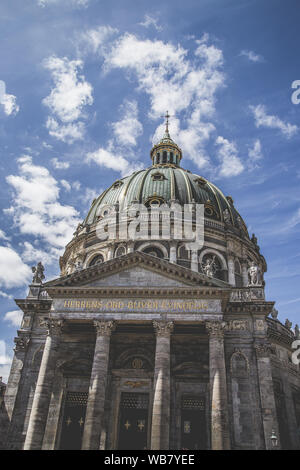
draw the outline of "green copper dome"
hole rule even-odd
[[[223,222],[227,222],[238,228],[242,228],[247,233],[247,228],[233,205],[233,201],[230,197],[226,198],[222,192],[213,184],[201,176],[192,173],[188,170],[183,169],[170,164],[156,164],[146,169],[135,172],[131,175],[123,178],[116,181],[94,201],[86,219],[84,223],[91,224],[97,222],[97,217],[101,212],[101,208],[107,205],[119,204],[119,210],[127,209],[132,203],[141,203],[149,205],[153,203],[167,203],[171,201],[175,201],[182,205],[193,202],[200,203],[205,205],[205,217]]]
[[[248,236],[246,225],[234,207],[232,197],[227,197],[213,184],[201,176],[192,173],[179,166],[182,156],[181,150],[171,138],[167,128],[164,136],[158,144],[153,147],[150,153],[153,163],[151,167],[135,172],[131,175],[120,179],[116,181],[94,201],[84,223],[89,225],[95,223],[107,205],[118,205],[120,210],[124,210],[134,203],[141,203],[149,206],[175,201],[182,205],[194,202],[205,205],[205,218],[223,222],[242,231]]]

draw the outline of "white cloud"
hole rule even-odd
[[[298,225],[300,224],[300,207],[290,218],[284,226],[283,229],[284,231],[293,229],[294,228]]]
[[[289,123],[286,123],[276,116],[272,115],[268,115],[265,106],[260,104],[256,106],[249,106],[253,114],[255,119],[255,124],[257,128],[261,126],[280,130],[285,137],[290,138],[298,132],[298,127]]]
[[[253,144],[253,146],[248,149],[248,158],[249,156],[248,163],[249,169],[252,170],[259,167],[258,163],[263,157],[260,139],[256,139]]]
[[[84,138],[85,130],[85,125],[82,121],[78,121],[74,123],[70,123],[65,125],[59,124],[53,117],[48,117],[46,124],[47,129],[49,130],[49,134],[54,137],[66,143],[72,144],[75,140],[81,140]]]
[[[218,157],[221,162],[219,171],[219,175],[223,177],[228,177],[235,176],[239,174],[244,170],[244,166],[238,156],[238,152],[235,143],[229,141],[221,136],[217,136],[216,143],[219,147],[218,153]]]
[[[240,54],[240,56],[244,56],[248,58],[248,60],[252,61],[253,62],[263,62],[264,60],[263,56],[257,54],[250,50],[242,50]]]
[[[44,264],[50,264],[53,262],[58,260],[61,253],[59,248],[48,246],[46,251],[39,248],[34,247],[30,242],[26,241],[21,245],[23,249],[22,258],[25,262],[29,262],[35,264],[40,261]]]
[[[121,108],[121,113],[123,113],[122,120],[112,123],[112,127],[116,138],[116,143],[126,146],[136,146],[137,144],[136,139],[141,135],[143,131],[143,127],[138,118],[138,109],[136,101],[130,101],[126,100]]]
[[[13,215],[15,223],[23,234],[30,234],[56,248],[63,248],[70,240],[76,226],[80,221],[78,217],[78,213],[72,206],[66,205],[62,205],[59,201],[59,188],[58,183],[45,167],[34,165],[30,156],[23,156],[18,160],[19,166],[19,175],[11,175],[6,178],[7,182],[14,188],[13,203],[11,207],[5,211],[9,214]]]
[[[16,327],[20,327],[22,320],[23,316],[23,312],[20,310],[13,310],[15,311],[10,311],[5,314],[4,319],[6,321],[10,323],[12,327],[13,326]]]
[[[12,357],[7,354],[6,345],[6,344],[4,340],[0,340],[0,377],[1,375],[3,381],[6,382],[8,378],[10,370],[12,359]]]
[[[68,169],[70,167],[70,163],[68,162],[63,162],[59,160],[57,159],[59,158],[54,158],[50,160],[52,164],[55,169]]]
[[[71,183],[66,180],[63,179],[61,180],[60,181],[61,184],[67,192],[70,192],[73,188],[75,191],[79,191],[81,187],[81,183],[77,181],[71,182]]]
[[[6,292],[0,290],[0,297],[12,299],[13,297],[11,294],[7,294]]]
[[[19,110],[19,107],[16,102],[16,96],[9,94],[6,93],[6,85],[4,81],[0,80],[0,109],[2,109],[4,113],[8,116],[12,114],[17,114]]]
[[[77,42],[81,51],[88,52],[89,50],[94,53],[99,52],[103,54],[106,43],[112,36],[118,32],[118,30],[109,26],[103,25],[96,28],[88,30],[84,32],[78,37],[76,39]]]
[[[0,229],[0,239],[6,240],[10,240],[9,239],[6,235],[4,231]]]
[[[81,7],[85,7],[88,5],[89,1],[90,0],[37,0],[37,4],[42,7],[48,6],[49,5],[53,5],[61,3],[61,4],[66,3],[70,3],[68,4]]]
[[[144,19],[144,21],[138,24],[140,25],[147,28],[151,26],[152,26],[159,32],[163,30],[163,28],[158,24],[158,20],[154,17],[148,14],[145,14]]]
[[[104,189],[97,190],[90,188],[86,188],[84,193],[81,198],[82,202],[86,205],[90,206],[94,199],[98,197],[104,190]]]
[[[127,175],[138,169],[142,169],[142,165],[137,163],[136,164],[132,163],[127,160],[122,156],[114,153],[114,151],[109,148],[107,150],[101,147],[94,152],[87,153],[86,160],[88,162],[95,162],[97,165],[120,172],[123,177]]]
[[[83,108],[87,105],[92,105],[93,101],[92,92],[92,86],[86,81],[84,76],[79,74],[83,64],[81,60],[70,60],[66,57],[62,58],[52,56],[44,61],[44,67],[50,71],[55,84],[49,96],[43,99],[43,103],[47,106],[55,117],[48,117],[46,126],[53,137],[68,143],[72,143],[76,140],[80,140],[84,137],[85,126],[84,122],[77,119],[85,119]]]
[[[149,96],[151,109],[148,115],[156,120],[168,110],[172,116],[177,114],[177,118],[172,117],[170,128],[171,135],[182,148],[187,158],[191,158],[199,168],[208,165],[209,159],[204,150],[204,146],[215,128],[211,121],[215,112],[216,93],[224,85],[225,77],[221,69],[223,62],[222,51],[212,45],[208,45],[209,38],[206,34],[197,44],[194,57],[187,59],[188,51],[182,47],[156,40],[142,40],[132,34],[125,34],[113,43],[111,50],[105,56],[104,69],[107,73],[110,69],[119,68],[131,73],[128,78],[137,79],[138,91],[143,91]],[[162,125],[155,133],[155,137],[161,137],[163,132]],[[183,117],[181,122],[178,115],[182,112]]]
[[[5,288],[9,288],[18,287],[28,283],[31,277],[31,271],[29,267],[23,262],[19,255],[15,250],[10,247],[4,246],[0,246],[0,286],[4,286]]]
[[[53,56],[44,61],[44,67],[51,72],[55,85],[48,97],[44,98],[43,103],[50,108],[51,111],[58,116],[61,121],[66,122],[72,122],[80,117],[82,109],[85,105],[90,105],[93,103],[92,92],[92,87],[85,79],[83,75],[78,75],[78,71],[82,69],[82,61],[78,60],[70,60],[66,57],[60,58]]]

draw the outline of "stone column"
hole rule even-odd
[[[27,352],[30,341],[30,333],[21,333],[19,330],[18,335],[14,340],[16,345],[14,349],[14,355],[9,376],[8,382],[5,393],[3,407],[3,418],[2,429],[0,425],[0,436],[5,444],[5,449],[16,449],[17,436],[19,436],[20,420],[20,411],[24,405],[22,402],[22,393],[27,356]],[[22,371],[24,372],[22,377]]]
[[[51,319],[44,322],[48,330],[38,377],[30,416],[25,442],[24,446],[24,450],[37,450],[42,448],[42,445],[48,412],[54,375],[62,328],[63,324],[63,320],[55,320]]]
[[[268,450],[272,450],[272,444],[271,439],[272,431],[273,429],[278,438],[278,449],[280,448],[279,435],[279,431],[277,419],[274,391],[269,353],[269,345],[265,342],[260,342],[256,341],[254,344],[254,348],[256,353],[259,387],[263,428],[265,443],[265,448]]]
[[[154,385],[154,393],[152,417],[151,440],[151,450],[169,450],[169,433],[170,411],[170,337],[173,330],[173,322],[154,321],[153,324],[156,331],[156,345],[155,362]]]
[[[88,399],[86,413],[83,437],[82,448],[84,450],[99,450],[100,444],[101,432],[103,425],[107,377],[108,364],[109,360],[110,337],[115,325],[113,321],[101,321],[95,320],[94,323],[96,330],[96,339],[93,364],[91,374]]]
[[[134,244],[133,242],[129,242],[127,245],[127,253],[131,253],[134,252]]]
[[[228,404],[227,395],[226,372],[224,349],[224,330],[227,323],[220,321],[214,321],[210,322],[206,322],[206,326],[209,336],[209,364],[210,386],[211,421],[211,450],[226,450],[230,449],[229,423],[228,418]]]
[[[107,260],[113,259],[114,255],[114,247],[112,244],[110,247],[109,245],[108,251]]]
[[[194,250],[192,251],[191,252],[191,270],[198,272],[198,250]]]
[[[177,262],[177,245],[175,244],[170,244],[170,259],[169,257],[170,262],[175,263]]]
[[[248,286],[248,266],[246,262],[242,263],[242,272],[243,286],[246,287]]]
[[[14,356],[11,368],[8,382],[4,399],[5,407],[7,413],[10,420],[11,420],[15,404],[22,372],[24,366],[26,350],[30,341],[30,334],[24,334],[19,336],[14,339],[16,345],[14,349]]]
[[[234,260],[232,256],[229,256],[228,259],[228,282],[233,286],[235,286],[236,285],[235,280],[234,263]]]

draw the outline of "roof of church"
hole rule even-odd
[[[117,180],[97,198],[93,202],[85,221],[86,224],[92,224],[97,221],[97,217],[103,215],[108,205],[118,205],[120,210],[124,210],[134,203],[138,203],[147,205],[177,202],[182,205],[194,202],[205,205],[205,217],[223,222],[225,220],[235,227],[243,230],[246,236],[248,236],[246,225],[234,206],[231,196],[226,197],[219,188],[205,178],[180,167],[179,162],[182,156],[181,150],[171,138],[167,127],[164,137],[152,149],[150,153],[153,163],[150,167],[133,173],[129,176]],[[165,149],[176,152],[179,156],[178,163],[162,163],[156,164],[153,157],[156,152]]]

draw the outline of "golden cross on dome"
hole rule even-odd
[[[165,112],[167,113],[163,116],[160,117],[167,119],[166,120],[166,133],[169,134],[169,118],[174,116],[169,115],[168,111]]]

